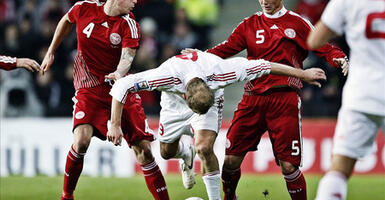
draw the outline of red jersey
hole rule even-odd
[[[0,68],[6,70],[11,70],[16,68],[16,59],[17,61],[16,57],[12,57],[0,55]]]
[[[303,62],[306,58],[308,54],[308,50],[306,42],[307,37],[312,28],[312,24],[293,12],[283,8],[273,15],[269,15],[259,12],[247,18],[236,27],[233,32],[226,41],[208,50],[207,51],[223,58],[227,58],[247,49],[247,59],[263,59],[274,62],[283,63],[298,68],[303,68]],[[272,75],[270,75],[259,78],[246,83],[244,87],[246,91],[259,94],[264,92],[273,86],[282,85],[287,85],[299,90],[302,86],[301,80],[292,77]],[[334,58],[340,58],[346,56],[340,49],[329,44],[315,51],[315,55],[325,58],[332,67],[338,67],[332,60]]]
[[[104,4],[94,1],[82,1],[76,3],[68,12],[68,17],[71,23],[76,23],[77,40],[78,40],[77,54],[74,65],[74,83],[75,89],[95,87],[103,83],[106,75],[115,71],[119,63],[122,49],[127,47],[135,49],[139,47],[140,32],[138,23],[136,22],[132,13],[120,16],[107,16],[104,12]]]

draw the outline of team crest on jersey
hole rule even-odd
[[[80,111],[76,113],[75,116],[76,119],[80,119],[84,118],[85,114],[83,111]]]
[[[121,36],[117,33],[111,33],[110,36],[110,42],[114,45],[116,45],[120,44],[121,40]]]
[[[137,91],[142,90],[148,89],[149,87],[148,83],[146,82],[148,81],[140,81],[142,82],[135,83],[135,87]]]
[[[295,38],[296,37],[296,33],[293,29],[289,28],[287,28],[287,30],[286,28],[284,32],[287,37],[291,38]]]

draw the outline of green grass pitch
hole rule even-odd
[[[75,195],[76,200],[151,200],[152,198],[145,184],[143,176],[139,175],[129,178],[98,178],[82,176],[79,181]],[[63,177],[48,177],[42,176],[27,178],[28,177],[10,176],[12,177],[0,178],[0,200],[58,200],[61,192]],[[237,191],[240,200],[283,200],[290,199],[283,178],[279,175],[254,175],[244,174],[239,183]],[[383,175],[355,175],[349,182],[348,200],[385,200],[385,176]],[[171,200],[183,200],[189,197],[195,196],[207,199],[204,185],[200,175],[196,176],[197,184],[190,190],[184,189],[179,175],[167,175],[166,180]],[[306,175],[308,196],[309,200],[314,199],[318,183],[321,177],[316,175]],[[266,197],[262,194],[266,189],[269,193]]]

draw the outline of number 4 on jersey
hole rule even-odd
[[[91,23],[86,26],[83,30],[83,33],[88,37],[86,38],[90,38],[92,32],[94,28],[95,24],[91,22]]]

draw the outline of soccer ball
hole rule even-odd
[[[184,200],[204,200],[202,198],[198,197],[190,197],[186,199]]]

